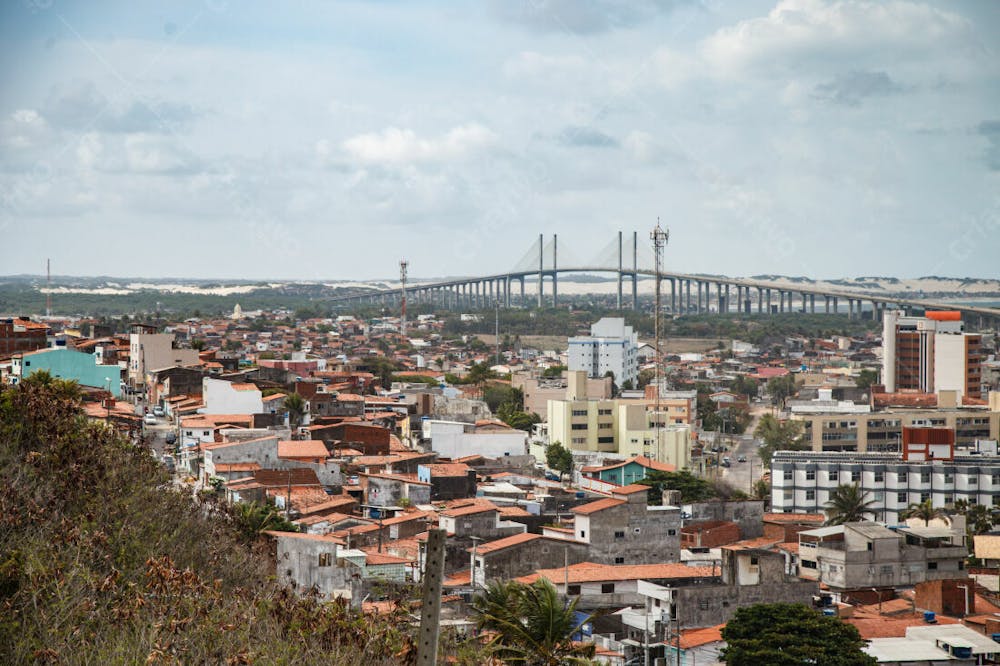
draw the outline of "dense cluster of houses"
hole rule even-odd
[[[983,559],[972,568],[964,521],[825,524],[822,502],[798,508],[799,468],[767,498],[692,501],[669,489],[651,503],[647,476],[685,469],[704,476],[719,458],[705,424],[706,408],[731,420],[766,408],[757,394],[776,376],[795,379],[790,401],[772,406],[785,419],[802,421],[811,452],[885,452],[883,432],[950,417],[960,445],[998,438],[1000,399],[956,400],[942,393],[932,400],[856,382],[861,370],[878,368],[881,354],[879,337],[785,338],[760,347],[736,341],[722,349],[666,355],[659,385],[648,376],[656,357],[644,343],[635,350],[638,383],[619,387],[614,377],[569,370],[566,350],[490,349],[473,339],[446,335],[434,316],[421,316],[403,337],[395,319],[360,320],[349,316],[291,321],[288,313],[241,313],[228,318],[190,320],[157,327],[136,324],[116,335],[93,320],[0,321],[0,380],[13,384],[39,370],[81,383],[87,415],[115,424],[162,455],[178,479],[225,501],[273,505],[298,531],[269,531],[280,582],[378,611],[386,585],[421,582],[429,529],[447,532],[444,610],[454,631],[471,631],[468,603],[477,590],[495,580],[550,580],[560,594],[579,599],[581,612],[601,611],[578,638],[598,644],[598,660],[619,665],[644,656],[712,664],[722,646],[720,628],[741,607],[764,602],[802,602],[856,625],[882,663],[911,663],[899,655],[918,642],[946,662],[963,663],[963,644],[980,660],[1000,624],[996,569],[988,566],[1000,547],[982,540]],[[485,401],[484,383],[461,381],[477,365],[492,367],[495,385],[521,391],[521,409],[541,418],[528,432],[504,423]],[[557,440],[573,453],[575,465],[570,475],[547,467],[545,446]],[[984,386],[993,380],[991,358],[983,360]],[[915,412],[886,425],[892,410]],[[798,461],[805,480],[811,463]]]

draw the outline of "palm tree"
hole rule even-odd
[[[247,539],[254,539],[261,533],[267,531],[283,531],[294,532],[298,531],[298,527],[280,515],[277,509],[272,505],[253,502],[247,503],[238,503],[232,506],[230,514],[240,533]]]
[[[288,412],[289,416],[290,426],[294,429],[300,425],[303,417],[306,412],[306,402],[300,394],[294,393],[286,395],[283,401],[283,408]]]
[[[875,501],[867,499],[868,492],[863,490],[856,484],[841,484],[831,493],[825,512],[827,516],[826,525],[840,525],[846,523],[863,521],[865,515],[875,513],[870,507]]]
[[[908,508],[900,513],[900,517],[904,519],[915,518],[923,519],[926,527],[931,519],[939,518],[951,523],[947,513],[944,509],[934,507],[930,499],[921,502],[917,503],[911,503]]]
[[[579,598],[567,603],[561,600],[554,586],[544,577],[529,585],[513,581],[493,581],[472,602],[478,628],[494,632],[490,644],[504,662],[528,666],[549,666],[590,663],[595,651],[594,644],[576,644],[572,638],[592,616],[577,622],[575,614]]]

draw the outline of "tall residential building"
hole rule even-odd
[[[981,399],[981,335],[965,333],[960,312],[926,312],[924,317],[903,316],[898,310],[885,311],[883,322],[883,360],[882,381],[888,393],[907,390],[930,393],[946,390],[956,390],[960,396]]]
[[[620,386],[629,381],[633,386],[637,383],[638,367],[638,345],[637,336],[623,318],[603,318],[591,326],[591,336],[570,337],[568,343],[569,371],[585,371],[590,378],[601,378],[609,371],[613,373],[615,382]]]
[[[157,333],[156,327],[137,324],[130,328],[130,355],[128,371],[129,382],[134,387],[145,386],[147,374],[154,371],[176,366],[192,366],[200,364],[199,353],[196,349],[180,349],[174,347],[174,333]]]

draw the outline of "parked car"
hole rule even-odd
[[[155,425],[159,422],[156,417],[153,413],[146,413],[143,420],[145,424],[150,425]]]
[[[165,415],[164,412],[163,408],[160,406],[155,406],[153,409],[153,414],[158,417],[162,417]]]
[[[746,456],[742,455],[741,455],[737,458],[737,462],[742,463],[746,462],[747,460]]]
[[[726,456],[722,458],[722,463],[721,463],[723,467],[730,467],[731,465],[731,458],[728,456]]]
[[[167,445],[175,445],[177,438],[176,432],[168,432],[166,436],[165,441]]]

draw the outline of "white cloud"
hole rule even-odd
[[[421,138],[413,130],[389,127],[380,132],[359,135],[344,141],[343,147],[348,154],[360,161],[368,163],[401,164],[420,162],[430,162],[462,158],[494,143],[497,137],[491,130],[478,124],[473,123],[455,127],[442,136],[435,138]]]
[[[86,170],[93,169],[97,164],[103,151],[103,145],[100,136],[94,132],[89,132],[81,137],[76,150],[77,159],[81,167]]]
[[[720,75],[735,75],[746,69],[758,66],[790,68],[802,63],[824,60],[841,67],[855,56],[882,56],[897,60],[909,55],[923,56],[941,42],[958,46],[961,39],[969,34],[971,24],[965,18],[927,5],[895,0],[884,2],[845,0],[781,0],[766,16],[748,19],[717,31],[702,42],[700,51]]]

